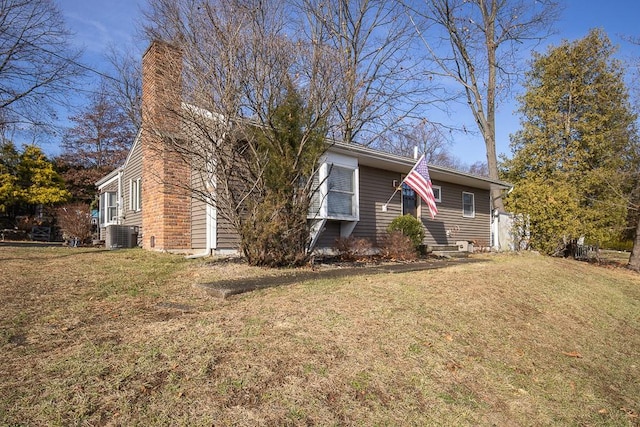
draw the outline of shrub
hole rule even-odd
[[[387,230],[390,234],[397,231],[401,232],[403,235],[408,237],[412,243],[415,249],[421,244],[424,237],[424,229],[421,221],[409,214],[395,218],[388,227]]]
[[[400,231],[394,231],[387,234],[382,240],[380,247],[380,254],[384,259],[391,260],[408,261],[415,260],[417,257],[416,247],[411,239]]]
[[[62,231],[65,239],[72,239],[77,238],[80,243],[84,243],[90,239],[92,235],[91,213],[88,204],[82,203],[71,203],[59,207],[56,212],[57,223]]]
[[[337,238],[335,248],[340,258],[345,261],[352,261],[366,257],[371,256],[372,244],[368,239],[350,236],[346,238]]]
[[[290,200],[284,200],[276,194],[270,194],[266,199],[251,205],[251,209],[244,219],[240,231],[242,242],[242,249],[250,265],[272,267],[293,267],[303,265],[307,262],[309,257],[308,249],[309,233],[306,215],[308,211],[307,205],[299,202],[295,203]]]
[[[625,251],[630,252],[633,248],[633,240],[627,240],[611,239],[603,242],[600,246],[603,248],[612,250]]]

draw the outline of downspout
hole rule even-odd
[[[210,179],[204,183],[210,195],[207,199],[207,202],[205,206],[205,222],[206,238],[205,249],[202,253],[186,256],[187,259],[194,259],[207,257],[212,255],[213,250],[217,248],[216,242],[217,238],[217,214],[214,195],[216,192],[217,183],[215,177],[215,160],[207,164]]]
[[[121,167],[118,171],[118,180],[117,178],[118,186],[118,200],[117,198],[118,217],[117,224],[122,225],[124,218],[124,211],[125,213],[124,204],[124,199],[122,189],[122,180],[123,170]]]
[[[214,221],[211,210],[214,208],[211,204],[207,203],[206,208],[205,220],[206,240],[205,248],[203,252],[186,256],[184,257],[187,259],[197,259],[206,257],[211,256],[212,252],[214,248],[213,241],[216,239],[212,232],[215,221]]]

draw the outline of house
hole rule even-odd
[[[421,219],[425,229],[424,243],[428,245],[453,245],[460,241],[474,241],[483,246],[489,246],[492,241],[492,204],[489,191],[495,188],[507,190],[510,184],[433,165],[429,168],[439,214],[432,220],[426,207],[409,188],[395,192],[404,177],[414,167],[415,159],[387,153],[357,145],[337,142],[329,147],[319,166],[320,197],[315,198],[314,214],[309,217],[314,248],[333,248],[337,238],[350,236],[368,238],[375,244],[384,236],[387,227],[395,217],[409,213]],[[169,153],[155,150],[158,136],[144,124],[152,122],[170,132],[180,125],[163,111],[167,102],[180,103],[179,85],[166,83],[180,81],[180,70],[167,70],[163,65],[169,62],[166,55],[177,55],[175,49],[165,43],[153,42],[143,57],[143,125],[124,164],[97,182],[100,195],[99,225],[103,239],[108,226],[125,226],[145,249],[191,253],[230,253],[238,251],[239,238],[230,225],[217,210],[216,206],[192,197],[189,191],[166,182],[187,182],[193,178],[188,165]]]

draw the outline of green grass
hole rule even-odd
[[[480,255],[483,262],[420,272],[314,281],[268,289],[223,300],[213,299],[193,284],[232,277],[280,274],[235,263],[212,263],[138,250],[106,251],[60,248],[0,248],[2,311],[0,333],[0,425],[468,425],[587,425],[638,426],[640,421],[640,275],[623,269],[531,255]]]

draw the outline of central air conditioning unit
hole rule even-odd
[[[465,252],[473,253],[474,251],[474,243],[471,241],[456,241],[456,244],[458,248],[458,251]]]
[[[115,225],[107,225],[106,230],[105,247],[108,249],[131,248],[137,246],[138,234],[138,227],[133,226]]]

